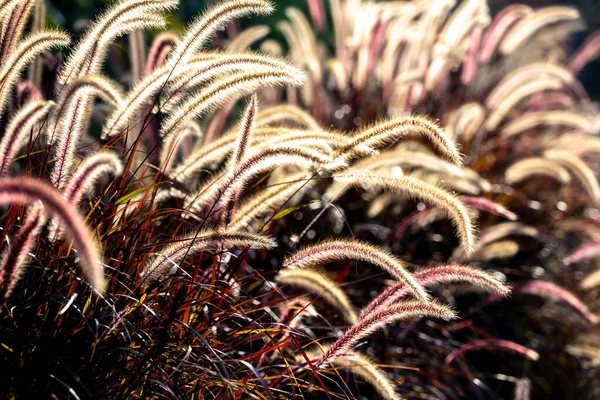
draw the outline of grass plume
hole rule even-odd
[[[100,253],[92,234],[75,208],[63,198],[59,191],[42,182],[31,178],[0,178],[0,204],[6,205],[12,203],[23,203],[34,204],[40,200],[47,212],[57,216],[64,225],[66,232],[73,241],[77,249],[81,268],[92,286],[98,293],[102,293],[104,289],[104,279]]]

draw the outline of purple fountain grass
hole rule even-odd
[[[229,163],[229,173],[233,174],[237,168],[245,158],[247,150],[248,149],[253,128],[255,117],[258,111],[258,98],[256,94],[251,96],[251,97],[243,113],[240,123],[240,128],[234,147],[234,151]]]
[[[50,180],[55,187],[60,190],[64,188],[66,181],[71,172],[73,160],[76,155],[77,149],[84,132],[84,119],[87,114],[87,108],[91,102],[89,96],[82,95],[77,98],[73,98],[69,105],[66,113],[61,118],[63,122],[59,130],[54,155],[55,161],[50,176]]]
[[[527,281],[527,282],[515,284],[512,287],[513,294],[528,294],[564,302],[582,315],[590,325],[597,325],[600,321],[600,317],[592,312],[587,306],[572,293],[551,282],[539,281]]]
[[[73,162],[80,142],[85,133],[86,121],[89,114],[89,109],[93,103],[93,96],[97,96],[117,107],[123,102],[119,87],[108,79],[98,76],[89,76],[75,81],[65,89],[65,95],[61,97],[54,113],[52,113],[49,131],[49,139],[51,143],[56,139],[56,145],[54,153],[55,161],[51,174],[51,182],[62,191],[71,172]]]
[[[131,65],[132,78],[131,80],[134,84],[140,81],[143,76],[144,76],[146,64],[146,50],[144,46],[144,39],[143,32],[139,29],[129,33],[128,38],[130,54],[129,58]]]
[[[517,69],[504,77],[487,96],[484,103],[488,109],[492,109],[498,106],[504,99],[523,85],[534,80],[552,80],[560,83],[574,93],[578,99],[584,103],[589,102],[589,98],[581,85],[569,71],[563,67],[544,62],[538,62],[529,64]]]
[[[123,166],[120,159],[114,154],[110,152],[99,152],[87,157],[83,161],[69,178],[63,192],[63,197],[75,206],[78,205],[84,195],[90,188],[94,184],[95,184],[102,175],[109,173],[115,176],[119,176],[123,170]]]
[[[61,84],[65,85],[70,81],[86,75],[95,75],[99,73],[109,47],[115,38],[131,31],[150,28],[161,28],[165,22],[159,14],[173,9],[177,4],[177,0],[133,0],[116,3],[97,18],[95,22],[80,41],[62,69],[58,79]]]
[[[194,56],[189,63],[172,71],[165,67],[160,69],[171,75],[171,79],[166,88],[164,103],[160,107],[161,111],[168,114],[173,111],[174,107],[185,101],[188,94],[192,91],[201,88],[208,83],[215,74],[224,75],[230,72],[245,72],[268,70],[289,71],[291,64],[278,56],[273,56],[251,52],[235,53],[212,51]],[[231,103],[213,115],[213,120],[220,120],[224,117],[219,113],[223,110],[228,110],[227,116],[230,112]],[[212,128],[215,122],[211,121],[207,129],[214,129],[217,136],[223,128],[220,123],[218,129]]]
[[[156,69],[161,67],[164,63],[169,53],[179,42],[178,36],[170,32],[165,32],[156,36],[153,41],[147,56],[146,67],[144,76],[148,76]]]
[[[475,229],[471,218],[469,209],[463,205],[458,198],[446,191],[425,182],[417,178],[409,176],[394,177],[373,171],[366,173],[357,173],[351,172],[347,174],[343,172],[334,174],[334,179],[346,182],[351,185],[363,185],[385,189],[405,195],[409,197],[423,200],[443,208],[447,211],[457,230],[458,236],[464,251],[468,254],[473,251],[475,244]]]
[[[286,147],[279,147],[262,149],[251,155],[238,167],[235,173],[230,175],[217,184],[210,182],[198,191],[197,195],[191,197],[189,204],[190,209],[195,210],[201,210],[203,207],[215,205],[219,202],[222,204],[227,204],[230,197],[239,195],[239,192],[243,190],[246,184],[252,179],[282,165],[299,165],[307,169],[317,169],[330,163],[330,158],[317,152],[293,147]],[[214,211],[218,213],[222,211],[220,208]]]
[[[336,240],[328,241],[315,245],[308,246],[285,259],[283,264],[283,268],[292,269],[313,269],[328,263],[345,260],[351,260],[368,262],[381,268],[408,287],[417,298],[426,304],[429,300],[429,296],[424,288],[412,274],[408,272],[402,262],[389,253],[378,247],[361,241],[350,239],[346,240]]]
[[[497,50],[498,46],[508,29],[521,19],[528,15],[533,13],[533,9],[527,5],[521,4],[517,4],[508,6],[501,10],[494,18],[491,24],[488,28],[482,40],[481,49],[479,59],[482,62],[489,62],[494,54]]]
[[[418,302],[401,302],[393,305],[385,309],[380,309],[359,320],[359,322],[346,331],[341,338],[340,338],[329,347],[325,353],[314,365],[321,366],[325,363],[335,359],[338,356],[349,350],[361,339],[369,335],[384,326],[391,323],[416,317],[429,317],[438,318],[446,321],[455,318],[456,314],[449,307],[433,302],[428,303]]]
[[[22,70],[41,53],[54,47],[65,46],[69,43],[69,36],[64,33],[57,31],[41,31],[30,36],[22,41],[19,45],[10,55],[7,59],[3,61],[0,67],[0,117],[2,115],[13,89],[16,84]]]
[[[309,174],[302,173],[291,177],[285,182],[274,185],[259,192],[233,210],[232,220],[230,225],[231,229],[238,230],[247,230],[253,221],[270,211],[280,207],[284,204],[289,204],[291,198],[297,195],[301,195],[304,191],[310,188],[315,182]]]
[[[257,70],[250,72],[241,72],[215,82],[199,92],[193,95],[168,117],[161,128],[160,135],[164,138],[172,134],[193,119],[199,117],[213,109],[217,106],[245,94],[254,92],[262,87],[285,85],[299,86],[304,80],[304,75],[302,71],[290,66],[285,71],[277,70],[267,70],[263,71]]]
[[[417,282],[424,287],[442,283],[457,282],[463,282],[472,284],[502,296],[507,296],[510,292],[510,288],[495,278],[489,273],[477,268],[460,265],[444,265],[446,266],[431,267],[413,274]],[[399,282],[389,287],[368,304],[360,313],[361,319],[378,310],[384,309],[396,302],[411,294],[411,289],[403,282]]]
[[[263,39],[272,31],[267,25],[257,25],[245,29],[241,32],[229,43],[227,47],[227,51],[233,53],[239,52],[243,52],[249,50],[251,46]]]
[[[45,223],[45,219],[42,208],[34,205],[25,217],[25,221],[14,238],[10,241],[9,248],[4,251],[0,263],[0,298],[5,302],[12,292],[21,275],[24,264],[27,256],[33,247],[41,229]]]
[[[172,179],[186,186],[190,185],[202,170],[213,165],[216,165],[223,161],[233,150],[234,143],[237,135],[231,134],[226,135],[214,141],[199,148],[192,153],[169,173]],[[308,141],[312,141],[317,144],[322,148],[326,147],[328,153],[334,145],[340,135],[327,132],[320,132],[316,133],[311,131],[297,130],[292,130],[277,127],[275,128],[260,128],[256,129],[251,138],[251,148],[267,148],[270,146],[255,146],[263,140],[274,147],[290,147],[289,142],[297,142],[304,141],[304,145]],[[323,153],[324,149],[320,149],[319,153]],[[300,143],[299,148],[304,147]],[[310,147],[315,147],[314,144]]]
[[[44,118],[49,111],[54,106],[54,102],[39,100],[30,103],[21,108],[11,120],[0,142],[0,176],[6,174],[10,165],[16,154],[29,138],[30,130]]]
[[[74,242],[80,262],[81,268],[92,286],[98,293],[102,293],[104,289],[104,280],[99,249],[94,241],[92,233],[86,225],[76,209],[63,198],[60,192],[43,182],[30,178],[21,177],[19,178],[0,178],[0,204],[4,205],[12,203],[27,203],[31,204],[40,201],[49,213],[56,215],[64,226],[67,233]]]
[[[86,158],[69,178],[63,191],[63,198],[75,207],[77,207],[83,197],[98,180],[102,175],[110,173],[117,177],[122,173],[123,167],[120,159],[112,153],[108,152],[100,152]],[[61,239],[64,233],[58,219],[55,217],[51,219],[48,235],[49,240]]]
[[[13,166],[24,175],[47,178],[59,188],[28,178],[0,180],[0,204],[27,202],[27,218],[16,204],[2,219],[7,241],[0,263],[0,297],[7,297],[13,287],[13,303],[0,314],[0,354],[5,362],[7,384],[0,387],[7,396],[51,390],[58,396],[155,397],[170,393],[180,397],[276,398],[290,396],[399,398],[402,389],[409,396],[454,398],[490,392],[506,397],[513,389],[497,383],[484,357],[464,357],[467,351],[498,347],[534,358],[543,353],[550,367],[530,369],[526,378],[509,359],[499,381],[531,380],[531,397],[575,391],[539,383],[575,364],[560,352],[581,329],[597,330],[600,317],[573,294],[546,283],[522,282],[507,287],[497,277],[520,279],[543,270],[547,278],[579,284],[588,300],[596,296],[600,270],[585,278],[562,276],[554,261],[580,262],[595,251],[578,249],[568,256],[572,242],[594,246],[598,234],[596,209],[567,182],[581,183],[594,200],[600,197],[593,156],[599,149],[597,110],[575,75],[597,53],[600,41],[593,35],[570,60],[568,41],[558,36],[582,28],[574,9],[511,6],[492,19],[486,0],[387,2],[372,0],[310,0],[301,7],[282,10],[288,20],[250,27],[231,22],[237,17],[272,13],[270,0],[219,0],[178,34],[157,35],[146,58],[145,28],[163,28],[176,0],[116,0],[86,31],[62,64],[62,55],[43,54],[68,41],[66,35],[44,31],[44,3],[31,0],[0,0],[0,109],[6,109],[4,138],[0,143],[0,176]],[[487,303],[513,292],[528,297],[508,319],[490,314],[447,326],[442,321],[421,321],[421,317],[455,318],[453,309],[429,298],[433,285],[459,282],[493,293]],[[517,323],[532,300],[537,295],[579,329],[528,331],[522,346],[495,337],[495,323]],[[353,349],[386,324],[404,320],[403,328],[380,331],[368,352],[382,356],[381,367]],[[111,265],[107,294],[93,298],[89,286],[100,292],[104,286],[99,247]],[[75,251],[86,281],[63,271],[69,252]],[[396,281],[383,289],[372,267],[357,271],[352,262],[381,268]],[[327,24],[331,16],[336,50],[310,26]],[[46,111],[27,108],[46,98],[57,103],[45,122]],[[77,209],[85,209],[91,226],[98,230],[98,248]],[[15,287],[29,256],[35,255],[36,267]],[[49,213],[51,244],[37,239]],[[459,286],[454,304],[463,305],[480,294],[465,296]],[[485,262],[486,270],[461,266],[457,260]],[[407,260],[429,266],[431,260],[451,260],[431,268],[407,266]],[[344,268],[330,276],[321,270],[328,262]],[[287,46],[266,35],[276,25]],[[106,59],[117,60],[107,70],[115,81],[100,75]],[[590,237],[565,240],[565,232],[582,233]],[[241,114],[237,115],[239,100],[252,95]],[[481,239],[476,239],[475,218],[483,225]],[[63,229],[75,243],[59,242]],[[584,376],[584,366],[563,380]],[[370,237],[373,244],[341,237]],[[536,323],[548,315],[527,313]],[[402,368],[387,376],[382,367]],[[212,38],[219,51],[206,50]],[[446,236],[454,226],[458,240]],[[584,264],[575,269],[587,272],[592,265]],[[560,333],[553,341],[540,335]],[[97,109],[95,96],[107,104]],[[359,315],[354,305],[367,305]],[[37,17],[28,24],[33,6]],[[130,53],[121,49],[129,39]],[[292,62],[280,57],[287,50]],[[104,176],[123,174],[113,181]],[[250,46],[267,53],[247,51]]]
[[[510,54],[516,50],[538,31],[547,25],[568,21],[578,20],[580,16],[579,12],[574,8],[562,6],[556,6],[554,7],[545,7],[527,15],[514,24],[510,31],[505,34],[499,45],[499,49],[502,54]]]
[[[33,7],[36,0],[15,1],[5,0],[1,2],[0,11],[0,17],[6,20],[1,22],[3,25],[0,38],[0,61],[5,62],[8,57],[18,44],[22,36]]]
[[[470,351],[489,348],[497,348],[517,353],[533,361],[537,361],[539,358],[539,354],[535,351],[526,347],[511,341],[498,339],[480,339],[482,340],[477,340],[464,344],[446,356],[445,363],[449,365],[452,361]]]
[[[15,9],[18,4],[19,0],[2,0],[0,3],[0,20],[5,18],[8,14],[12,14],[15,10]]]
[[[514,221],[518,219],[517,215],[502,205],[495,202],[484,197],[464,196],[459,197],[463,203],[471,207],[481,211],[485,211],[493,214],[501,216],[509,220]]]
[[[571,181],[571,177],[568,171],[557,162],[556,161],[539,157],[532,157],[523,159],[522,159],[510,165],[508,169],[505,172],[505,180],[508,184],[513,185],[527,179],[541,175],[549,176],[561,183],[566,184]]]
[[[190,147],[193,148],[203,140],[204,134],[200,125],[196,122],[192,121],[176,136],[171,137],[164,142],[159,155],[160,165],[167,174],[169,174],[175,164],[179,161],[177,155],[180,151],[182,154],[182,158],[186,160],[191,152],[189,145],[192,140],[195,144]]]
[[[281,126],[288,120],[312,131],[318,132],[322,130],[322,128],[314,118],[308,113],[298,107],[286,104],[282,104],[269,107],[259,112],[256,118],[256,127],[273,126]],[[346,140],[346,135],[341,137]]]
[[[211,8],[205,13],[192,22],[186,30],[186,34],[181,41],[172,51],[167,60],[167,67],[172,68],[178,65],[185,65],[194,54],[203,47],[207,40],[227,23],[233,19],[252,14],[263,15],[270,14],[274,9],[271,3],[266,0],[234,0],[232,1],[225,1]]]
[[[254,249],[269,249],[277,246],[275,239],[262,235],[239,232],[225,232],[205,231],[187,235],[176,240],[174,244],[169,245],[161,249],[156,256],[150,259],[146,264],[140,274],[146,284],[162,278],[166,275],[173,265],[178,265],[185,257],[192,257],[206,250],[224,249],[228,250],[236,248]]]
[[[567,67],[567,68],[574,76],[578,73],[591,61],[599,55],[600,51],[600,32],[597,31],[590,35],[577,51],[572,57]]]
[[[456,145],[450,137],[434,122],[426,117],[412,116],[410,117],[400,117],[379,123],[360,131],[351,138],[350,143],[338,150],[338,154],[342,157],[353,158],[366,152],[368,154],[378,149],[397,141],[404,136],[422,136],[429,140],[437,150],[455,164],[462,165],[462,158]]]
[[[56,106],[51,114],[48,125],[47,134],[49,142],[52,143],[59,138],[56,131],[61,128],[61,120],[64,124],[64,115],[70,112],[69,109],[73,106],[73,102],[83,95],[92,95],[97,96],[105,102],[113,107],[119,108],[123,102],[123,95],[122,90],[117,83],[106,77],[99,75],[89,75],[75,80],[70,84],[62,88],[59,94]]]
[[[24,104],[40,100],[43,100],[43,96],[39,88],[31,81],[22,81],[17,85],[15,89],[16,95],[16,104],[19,105],[24,105]]]
[[[574,250],[564,261],[567,265],[594,258],[600,257],[600,241],[590,241],[592,242],[585,243],[581,246]]]
[[[588,193],[592,200],[596,203],[600,202],[600,184],[599,184],[594,171],[579,157],[571,152],[560,150],[549,150],[544,153],[544,157],[557,162],[570,170],[581,183]]]
[[[42,1],[35,2],[33,15],[31,23],[31,32],[35,32],[43,30],[46,26],[47,10],[46,4]],[[38,59],[33,62],[28,72],[28,76],[31,82],[38,87],[42,87],[43,60]]]
[[[531,400],[531,380],[525,377],[520,379],[516,382],[514,394],[514,400]]]
[[[234,147],[234,151],[229,162],[227,177],[235,176],[237,169],[245,158],[250,142],[255,118],[258,111],[258,98],[255,93],[251,97],[243,113],[240,125],[240,129]],[[217,207],[222,209],[220,226],[227,227],[231,221],[233,209],[241,194],[241,191],[234,191],[232,196],[223,197],[220,201],[221,205]]]
[[[235,54],[205,53],[193,57],[187,64],[179,66],[173,70],[165,66],[156,69],[134,86],[121,105],[110,114],[104,127],[102,137],[105,139],[116,135],[127,128],[141,111],[153,104],[156,98],[161,92],[165,92],[165,99],[161,102],[159,111],[168,115],[177,110],[176,106],[189,100],[188,92],[201,86],[215,77],[226,76],[232,72],[238,72],[238,77],[245,76],[250,70],[256,73],[269,71],[274,73],[278,71],[283,73],[297,70],[280,58],[254,54]],[[206,98],[208,109],[200,112],[204,113],[215,107],[215,103],[209,101],[226,101],[228,93],[232,95],[231,90],[227,92],[226,88],[217,85],[220,79],[211,86],[217,91]],[[216,95],[226,93],[224,98]],[[263,83],[274,82],[269,80]],[[178,127],[184,127],[183,123]]]
[[[544,110],[540,111],[532,111],[525,113],[520,116],[513,119],[501,130],[501,138],[507,140],[527,131],[549,125],[561,126],[593,134],[595,131],[594,121],[589,114],[583,113],[578,113],[573,111],[551,110],[552,111]]]

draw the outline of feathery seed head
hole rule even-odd
[[[286,258],[282,267],[289,269],[311,269],[316,268],[324,264],[337,261],[350,259],[358,261],[364,261],[378,266],[392,275],[396,279],[403,282],[412,289],[415,296],[425,303],[429,301],[429,296],[425,290],[412,275],[406,270],[401,261],[397,259],[387,252],[380,248],[357,240],[334,240],[315,245],[309,246]]]
[[[54,188],[38,180],[24,177],[20,178],[0,178],[0,204],[21,203],[35,203],[40,200],[48,212],[56,215],[64,226],[67,233],[73,240],[79,255],[81,268],[94,289],[101,294],[104,289],[104,280],[100,254],[91,232],[74,206],[63,199],[61,194]]]
[[[475,228],[468,208],[464,206],[458,198],[448,192],[421,180],[410,176],[392,177],[388,175],[375,172],[364,173],[356,172],[347,173],[342,172],[334,174],[334,179],[342,181],[354,186],[359,185],[367,185],[402,194],[412,198],[418,198],[443,208],[447,211],[457,230],[459,239],[464,251],[468,254],[473,250],[475,243]]]

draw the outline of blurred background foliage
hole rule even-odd
[[[45,0],[48,6],[47,17],[49,26],[59,26],[65,28],[76,36],[83,32],[93,18],[115,0]],[[488,5],[493,16],[504,7],[511,4],[520,3],[527,4],[533,7],[540,7],[552,5],[571,5],[577,7],[586,21],[589,29],[572,38],[574,48],[578,47],[590,32],[600,28],[600,0],[523,0],[519,1],[503,0],[488,0]],[[235,22],[241,28],[258,24],[268,25],[271,29],[271,38],[279,39],[280,43],[285,44],[276,27],[278,21],[285,19],[285,7],[295,7],[307,12],[307,0],[272,0],[276,5],[276,12],[266,17],[245,18]],[[180,0],[180,7],[174,11],[170,21],[169,29],[175,31],[182,31],[187,23],[211,3],[219,0]],[[600,81],[595,73],[600,67],[600,59],[587,65],[578,77],[593,100],[600,100]],[[333,47],[333,34],[330,15],[326,29],[318,33],[318,37],[321,43],[326,43]]]
[[[108,4],[115,0],[50,0],[48,16],[52,24],[71,27],[76,25],[77,20],[93,17]],[[539,7],[551,5],[572,5],[580,9],[591,29],[596,29],[600,27],[600,1],[596,0],[523,0],[519,1],[505,0],[488,0],[489,7],[493,14],[507,5],[517,3],[529,4],[533,7]],[[175,26],[182,26],[187,21],[198,13],[214,0],[181,0],[179,9],[175,12],[172,22]],[[277,6],[277,10],[270,18],[258,17],[260,22],[273,25],[284,16],[284,8],[290,6],[301,8],[306,8],[306,0],[272,0]]]

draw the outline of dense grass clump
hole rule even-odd
[[[586,396],[596,389],[589,383],[597,363],[597,276],[586,263],[598,255],[596,203],[600,197],[594,162],[586,156],[598,150],[597,123],[591,103],[574,76],[598,50],[594,35],[573,57],[545,42],[548,31],[557,37],[581,28],[578,11],[563,7],[536,10],[514,5],[491,19],[484,1],[465,0],[455,7],[447,1],[379,2],[332,1],[329,14],[320,0],[307,2],[312,21],[292,7],[278,26],[288,46],[274,41],[264,25],[240,31],[234,20],[271,14],[274,6],[267,0],[225,0],[212,3],[179,34],[166,32],[167,17],[178,5],[176,0],[121,0],[108,7],[78,40],[43,24],[44,1],[7,0],[0,2],[0,203],[7,208],[0,221],[4,240],[0,265],[0,392],[8,398],[269,398],[508,398]],[[331,22],[336,43],[333,50],[317,42],[315,33]],[[118,59],[116,44],[128,46],[128,68],[117,68],[108,61]],[[524,57],[531,45],[539,53]]]

